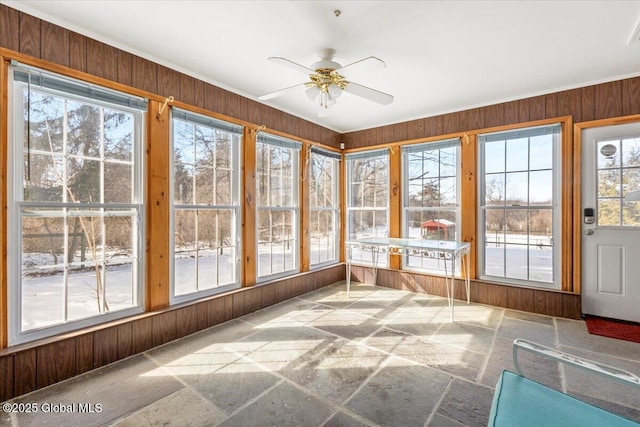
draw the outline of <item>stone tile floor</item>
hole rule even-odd
[[[279,304],[13,400],[22,403],[36,403],[38,413],[0,414],[0,426],[81,426],[104,425],[129,426],[374,426],[433,426],[486,425],[496,381],[502,369],[514,370],[511,356],[513,338],[524,338],[590,359],[620,367],[640,375],[640,344],[589,335],[583,322],[538,315],[457,301],[454,323],[449,322],[447,299],[361,284],[353,286],[348,300],[344,281]],[[520,363],[531,378],[640,422],[640,391],[523,353]]]

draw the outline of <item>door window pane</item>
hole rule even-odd
[[[603,170],[599,170],[597,175],[598,183],[598,198],[609,197],[619,197],[621,188],[620,181],[621,178],[619,169],[607,169]]]
[[[607,140],[605,141],[598,141],[596,145],[597,151],[597,161],[598,169],[615,168],[620,166],[620,140]]]
[[[640,227],[640,202],[636,201],[632,201],[630,202],[625,202],[623,208],[623,226]]]
[[[596,145],[597,171],[597,226],[627,227],[638,227],[640,223],[640,212],[638,208],[638,202],[633,199],[637,191],[640,191],[640,142],[640,138],[613,139],[598,141]]]
[[[620,216],[621,210],[620,201],[617,199],[603,199],[601,197],[598,201],[598,226],[620,226]]]
[[[635,138],[631,138],[623,139],[622,144],[623,150],[622,152],[623,162],[626,167],[636,166],[640,166],[640,136]]]

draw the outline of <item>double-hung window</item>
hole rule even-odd
[[[457,241],[459,236],[459,175],[460,165],[459,160],[460,140],[458,138],[448,140],[404,146],[402,150],[403,192],[403,238]],[[445,272],[444,260],[437,258],[431,258],[418,255],[406,254],[404,260],[404,266],[411,269],[420,269],[435,272]]]
[[[172,237],[173,259],[172,278],[172,302],[177,302],[223,291],[239,286],[240,214],[239,194],[240,190],[239,158],[242,139],[242,127],[206,116],[173,108],[172,112],[173,182]]]
[[[299,161],[301,146],[299,142],[269,134],[260,131],[256,143],[256,193],[257,203],[256,234],[258,265],[258,280],[278,277],[299,270],[299,226]]]
[[[548,287],[560,287],[560,176],[561,125],[557,124],[482,135],[479,136],[480,160],[479,234],[481,238],[480,251],[480,262],[481,277],[516,284],[531,284]]]
[[[340,154],[327,151],[312,147],[309,163],[309,196],[310,228],[310,263],[311,267],[338,261],[339,202],[338,183],[339,176]]]
[[[389,157],[387,148],[382,150],[366,151],[346,155],[347,169],[347,240],[369,237],[388,237],[389,205]],[[373,261],[371,252],[353,249],[351,257],[354,263],[371,265]],[[388,266],[388,255],[376,260],[378,266]]]
[[[141,287],[142,282],[143,204],[143,128],[146,100],[19,64],[13,64],[11,71],[12,84],[10,120],[12,124],[9,148],[9,240],[9,342],[13,344],[99,323],[141,311],[143,306]]]

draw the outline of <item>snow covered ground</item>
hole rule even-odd
[[[49,254],[28,254],[24,262],[30,272],[23,277],[22,299],[24,308],[22,312],[23,330],[29,330],[99,315],[95,270],[86,265],[84,269],[79,269],[68,274],[66,287],[62,270],[53,268],[53,257]],[[548,283],[552,281],[552,250],[551,246],[522,245],[498,243],[490,243],[485,246],[486,274],[501,277],[509,277],[527,280],[527,263],[529,266],[528,279]],[[211,250],[201,251],[197,271],[194,258],[187,255],[177,257],[175,264],[175,288],[177,296],[239,282],[235,258],[228,249],[222,255]],[[110,312],[135,307],[137,303],[136,274],[129,259],[122,257],[112,257],[106,271],[106,299]],[[258,271],[263,276],[296,269],[293,247],[298,243],[292,242],[288,250],[284,244],[260,245],[258,256]],[[426,269],[435,272],[444,272],[442,260],[411,256],[408,268]],[[330,243],[316,237],[312,243],[311,260],[321,261],[333,258]],[[371,263],[371,252],[353,250],[353,263],[366,265]],[[386,267],[388,257],[382,253],[378,261],[378,267]],[[522,240],[522,236],[511,236],[508,241]]]
[[[66,287],[63,273],[38,276],[28,276],[23,278],[22,296],[23,304],[22,316],[23,330],[29,330],[61,323],[66,320],[71,321],[86,318],[100,314],[96,292],[96,274],[94,269],[86,269],[69,273]],[[131,263],[109,266],[106,270],[106,294],[110,312],[132,307],[135,295],[133,287],[133,275]],[[67,311],[65,315],[65,300]]]
[[[66,285],[61,263],[63,257],[59,257],[56,265],[51,254],[30,253],[25,255],[24,264],[27,268],[23,278],[22,295],[23,306],[22,315],[22,331],[30,330],[100,315],[96,290],[96,273],[87,260],[83,269],[76,269],[68,273]],[[180,254],[176,259],[174,266],[176,296],[232,284],[238,282],[235,258],[228,249],[222,255],[213,250],[203,250],[199,252],[198,266],[196,270],[196,259],[188,254]],[[109,312],[135,307],[138,301],[135,276],[131,262],[125,257],[110,257],[111,264],[106,268],[105,291]],[[262,246],[258,256],[259,271],[267,275],[297,268],[294,264],[294,254],[291,249],[286,250],[282,244],[267,248]],[[312,251],[312,259],[327,259],[329,254]]]

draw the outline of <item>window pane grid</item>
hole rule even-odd
[[[599,141],[596,145],[597,167],[597,225],[603,227],[640,227],[640,202],[625,199],[629,192],[640,190],[640,138],[619,139]]]
[[[555,198],[558,173],[555,169],[558,147],[559,127],[546,129],[547,134],[534,131],[528,137],[526,132],[501,134],[501,139],[481,136],[482,177],[480,181],[482,188],[481,201],[483,269],[483,275],[497,278],[554,285],[556,280],[556,270],[558,245],[554,245],[554,237],[558,232],[557,220],[558,210]]]
[[[409,146],[403,149],[403,237],[408,238],[457,241],[457,232],[459,221],[458,202],[459,140],[450,140],[423,144],[419,146]],[[444,261],[438,258],[430,258],[419,255],[407,255],[403,257],[404,266],[408,268],[428,271],[440,274],[445,272]],[[459,272],[460,265],[455,268]],[[449,263],[446,267],[451,268]]]
[[[266,141],[259,140],[256,144],[257,156],[256,184],[257,216],[257,243],[258,259],[257,272],[258,278],[274,276],[297,270],[298,266],[298,230],[297,223],[298,213],[297,178],[299,150],[295,144],[272,144]]]
[[[265,208],[258,208],[258,221],[261,226],[258,238],[258,272],[260,277],[269,276],[297,269],[297,240],[293,233],[295,226],[296,210],[290,209],[283,209],[277,210]]]
[[[182,295],[236,283],[238,280],[235,265],[236,254],[238,249],[236,240],[232,231],[235,219],[238,214],[236,209],[184,209],[176,207],[175,212],[174,255],[175,295]]]
[[[487,226],[485,233],[485,245],[486,274],[499,277],[507,277],[530,281],[549,282],[553,280],[552,272],[544,262],[550,260],[553,243],[551,220],[553,213],[553,208],[518,208],[512,207],[507,209],[491,208],[485,208],[485,222]],[[503,230],[498,230],[494,225],[496,220],[503,222]],[[496,258],[505,262],[495,262]]]
[[[338,260],[338,219],[339,209],[338,192],[339,160],[331,157],[312,152],[310,156],[309,181],[310,227],[310,265],[314,266]]]
[[[389,166],[387,153],[379,151],[368,157],[363,153],[359,153],[357,158],[351,159],[347,158],[347,233],[348,239],[356,239],[368,237],[388,237],[388,206]],[[352,261],[357,264],[372,265],[372,257],[370,251],[352,250]],[[388,255],[383,255],[378,257],[378,266],[388,266]]]
[[[15,82],[15,107],[22,130],[15,134],[19,143],[14,155],[23,162],[14,162],[16,181],[23,184],[22,192],[14,193],[16,233],[19,250],[14,258],[19,265],[20,277],[15,283],[16,316],[12,321],[10,342],[20,342],[28,336],[41,336],[68,329],[67,323],[105,316],[112,318],[117,312],[139,308],[139,276],[140,215],[142,207],[138,199],[140,194],[139,139],[142,115],[127,108],[112,107],[87,99]]]
[[[193,299],[198,293],[214,291],[219,288],[238,284],[239,222],[239,200],[238,152],[242,137],[229,126],[221,125],[224,129],[212,127],[217,123],[189,112],[188,121],[179,115],[173,118],[173,175],[174,179],[173,234],[173,297]]]

